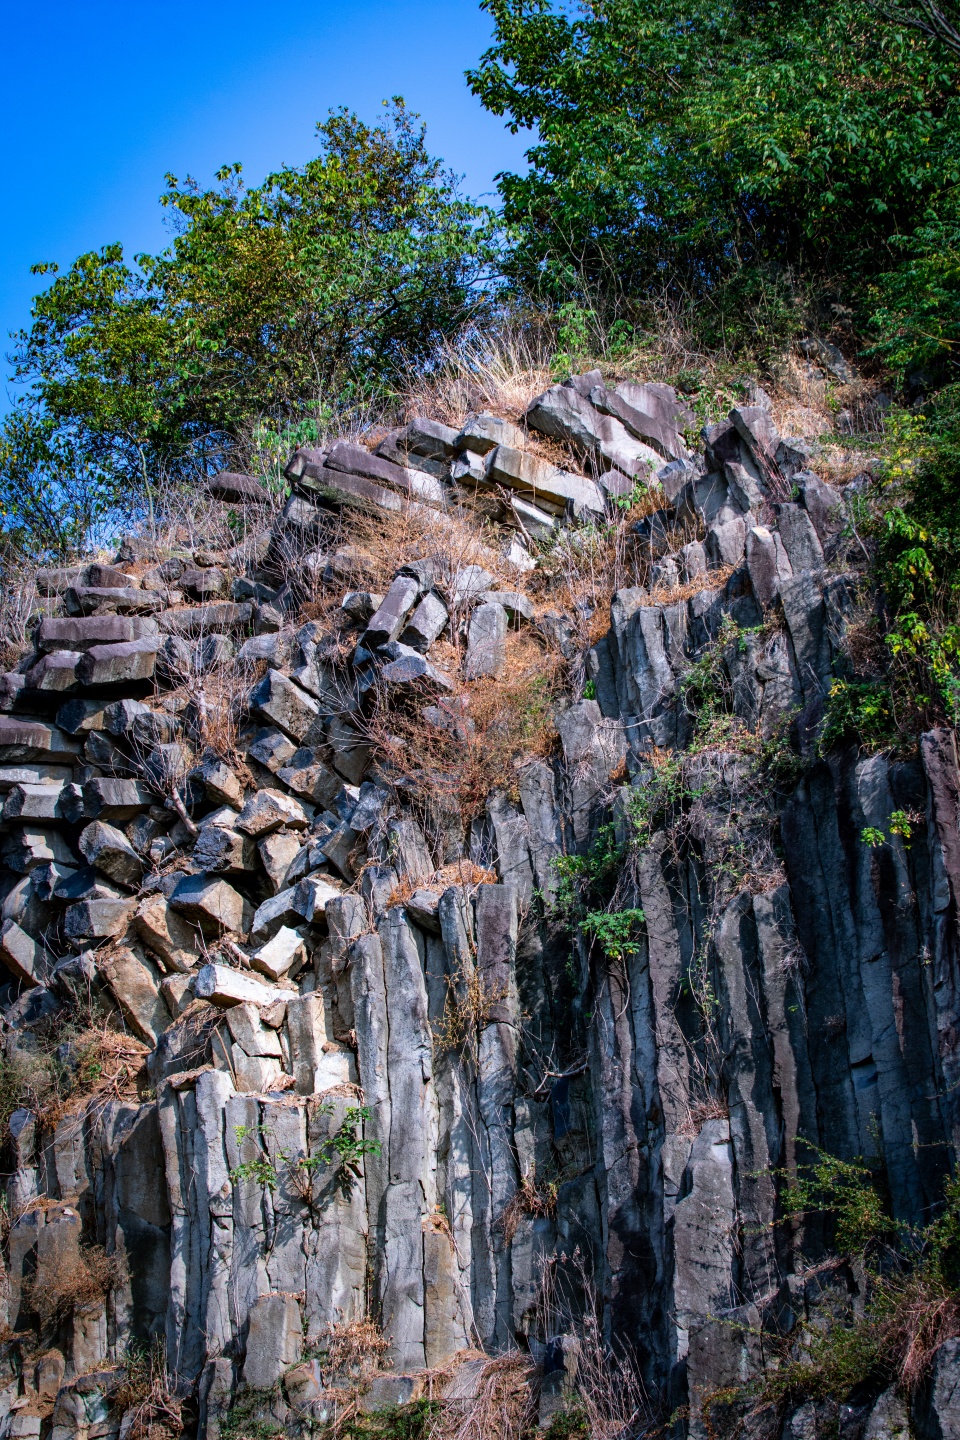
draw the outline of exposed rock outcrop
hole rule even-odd
[[[779,1224],[778,1194],[803,1142],[882,1165],[896,1219],[923,1225],[939,1202],[959,1138],[960,772],[953,732],[927,733],[916,760],[837,747],[821,757],[815,739],[864,578],[844,536],[844,496],[808,469],[762,407],[744,407],[706,431],[703,456],[684,436],[691,417],[665,385],[605,385],[596,371],[538,396],[521,427],[493,415],[468,416],[459,430],[418,419],[378,443],[296,451],[286,469],[292,493],[271,529],[229,555],[175,555],[41,573],[47,607],[29,655],[1,683],[3,1039],[11,1072],[51,1043],[76,1082],[64,1104],[22,1103],[10,1119],[9,1233],[0,1404],[3,1436],[124,1436],[121,1380],[132,1348],[163,1340],[170,1383],[202,1434],[216,1436],[239,1395],[287,1430],[329,1419],[331,1383],[318,1355],[346,1325],[375,1320],[385,1342],[377,1383],[386,1399],[404,1399],[464,1351],[526,1349],[537,1365],[544,1418],[568,1381],[576,1329],[595,1306],[602,1338],[631,1356],[652,1403],[692,1436],[715,1435],[710,1398],[749,1377],[766,1331],[814,1326],[824,1292],[851,1311],[860,1299],[855,1275],[805,1264],[823,1237]],[[530,749],[465,816],[435,782],[434,736],[462,750],[484,721],[470,685],[508,683],[522,644],[527,664],[562,674]],[[634,567],[601,616],[552,577],[549,545],[583,550],[624,495],[643,500],[627,521]],[[607,945],[573,923],[561,890],[605,864],[634,928]],[[954,1434],[958,1369],[953,1340],[940,1349],[911,1420],[924,1437]],[[408,537],[384,582],[342,524],[354,514],[404,518]],[[899,1435],[909,1415],[894,1392],[872,1397],[849,1435]],[[832,1420],[813,1405],[785,1410],[756,1435],[818,1436]],[[93,1005],[113,1049],[88,1076],[77,1026]],[[210,493],[261,514],[266,493],[246,476],[221,475]],[[84,1282],[51,1313],[36,1279],[62,1266]],[[581,472],[554,464],[537,434],[564,442]],[[711,730],[690,678],[697,673],[717,713]],[[94,1274],[91,1244],[113,1268]]]

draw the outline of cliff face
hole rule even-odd
[[[580,1376],[622,1393],[604,1435],[671,1420],[671,1434],[721,1434],[716,1397],[768,1365],[775,1332],[795,1339],[862,1304],[862,1277],[825,1259],[823,1221],[784,1224],[777,1201],[806,1144],[881,1168],[896,1219],[923,1226],[941,1201],[957,1138],[960,903],[960,773],[954,732],[930,731],[914,759],[818,745],[830,684],[847,673],[849,627],[863,619],[862,551],[845,530],[845,496],[819,478],[761,405],[738,409],[690,454],[679,429],[689,419],[667,387],[626,384],[612,392],[594,372],[537,398],[522,429],[489,415],[454,429],[419,420],[370,449],[346,444],[293,455],[285,511],[228,554],[162,555],[134,546],[114,565],[40,575],[49,597],[31,656],[0,682],[4,852],[5,1084],[22,1087],[10,1124],[3,1434],[101,1437],[179,1424],[130,1387],[131,1351],[164,1340],[167,1403],[205,1436],[319,1429],[358,1401],[369,1409],[427,1394],[462,1415],[485,1395],[519,1434],[525,1404],[497,1389],[489,1357],[519,1350],[514,1377],[545,1425]],[[747,1434],[791,1437],[958,1434],[956,1342],[948,1339],[910,1405],[891,1390],[844,1406],[811,1401],[743,1421]],[[501,720],[482,730],[482,685],[503,683],[523,653],[526,679],[550,670],[553,698],[481,807],[453,804],[465,768],[497,743]],[[566,583],[600,534],[621,536],[609,619]],[[30,1099],[30,1065],[56,1051],[57,1096]],[[261,504],[254,482],[224,475],[214,491],[226,504]],[[376,591],[370,535],[389,535],[391,573]],[[656,471],[661,488],[637,519],[633,476]],[[576,472],[545,458],[560,441],[583,461]],[[335,1346],[352,1334],[360,1348],[338,1368]]]

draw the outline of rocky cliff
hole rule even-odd
[[[873,604],[848,490],[826,483],[803,443],[778,436],[763,392],[693,442],[692,417],[667,386],[625,382],[611,390],[595,371],[537,396],[519,423],[482,413],[453,428],[422,418],[386,435],[293,454],[282,512],[250,477],[221,475],[210,488],[244,537],[230,550],[127,540],[115,560],[42,573],[33,648],[1,682],[3,1112],[9,1117],[1,1409],[8,1437],[325,1434],[395,1405],[487,1435],[533,1433],[589,1384],[595,1434],[894,1437],[960,1435],[960,1341],[945,1340],[912,1393],[863,1389],[847,1401],[797,1396],[752,1409],[737,1388],[863,1303],[863,1276],[831,1257],[823,1216],[784,1221],[783,1192],[811,1147],[883,1174],[894,1219],[920,1228],[938,1211],[957,1144],[960,995],[960,777],[954,732],[931,730],[915,753],[867,752],[830,730],[830,699]]]

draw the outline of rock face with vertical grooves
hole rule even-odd
[[[6,1280],[0,1291],[0,1435],[119,1440],[133,1424],[110,1406],[132,1351],[163,1341],[171,1387],[192,1400],[196,1433],[219,1438],[232,1411],[305,1437],[331,1405],[324,1345],[356,1320],[379,1325],[384,1349],[363,1405],[410,1400],[463,1350],[525,1351],[544,1423],[574,1380],[585,1309],[595,1305],[605,1341],[637,1368],[657,1421],[678,1437],[719,1435],[713,1397],[757,1372],[763,1335],[779,1328],[789,1344],[860,1302],[855,1275],[829,1266],[823,1228],[781,1225],[784,1185],[809,1146],[877,1167],[899,1223],[923,1226],[941,1202],[960,1127],[960,774],[956,732],[930,729],[912,758],[819,744],[826,696],[843,669],[863,559],[843,541],[844,492],[792,465],[766,411],[746,406],[706,432],[703,457],[683,440],[690,418],[668,387],[628,382],[611,391],[594,371],[538,396],[524,422],[583,459],[584,475],[558,471],[528,444],[529,430],[492,415],[468,415],[457,429],[420,416],[379,443],[296,452],[286,469],[292,497],[253,555],[153,555],[149,567],[94,565],[44,572],[36,651],[0,682],[1,1021],[6,1056],[35,1056],[54,1033],[68,1100],[43,1107],[27,1088],[8,1125]],[[595,519],[606,495],[658,468],[665,504],[636,525],[642,565],[589,620],[564,608],[534,541]],[[440,746],[464,769],[488,698],[533,648],[566,676],[517,754],[466,816],[431,781]],[[843,1435],[942,1437],[957,1432],[960,1350],[948,1338],[909,1398],[879,1384],[846,1407]],[[91,1243],[111,1257],[110,1279],[42,1321],[36,1296],[42,1277],[87,1265]],[[386,574],[340,524],[357,508],[415,521]],[[800,1397],[740,1433],[768,1440],[827,1434],[838,1407]],[[209,674],[235,676],[232,744],[197,698]],[[463,501],[501,494],[500,534],[463,539]],[[268,496],[251,477],[220,475],[210,494],[259,516]],[[603,886],[571,917],[571,878],[588,873]],[[465,1396],[485,1363],[473,1357],[450,1384]],[[565,1313],[544,1312],[544,1273],[566,1297]],[[323,592],[337,621],[297,618]]]

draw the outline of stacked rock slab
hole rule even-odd
[[[254,556],[189,554],[41,572],[45,609],[31,652],[0,682],[3,1034],[8,1053],[29,1048],[92,994],[129,1038],[138,1084],[85,1110],[12,1115],[5,1322],[13,1332],[39,1328],[30,1283],[39,1266],[81,1262],[81,1244],[99,1243],[118,1263],[109,1293],[48,1325],[29,1365],[12,1341],[0,1353],[2,1435],[120,1436],[123,1418],[110,1398],[130,1349],[163,1339],[172,1383],[197,1397],[200,1434],[217,1435],[236,1395],[261,1395],[264,1415],[295,1433],[321,1421],[322,1387],[304,1354],[334,1325],[370,1317],[384,1330],[389,1399],[416,1393],[418,1374],[475,1345],[493,1354],[523,1345],[541,1366],[545,1412],[569,1356],[577,1314],[543,1330],[543,1267],[589,1271],[609,1343],[635,1355],[648,1390],[704,1437],[703,1399],[749,1373],[756,1336],[777,1317],[816,1322],[819,1291],[777,1220],[777,1170],[795,1163],[798,1140],[883,1164],[897,1219],[922,1225],[941,1191],[957,1139],[960,869],[956,735],[931,731],[914,763],[844,749],[818,759],[813,740],[861,577],[843,535],[843,501],[758,406],[735,410],[694,455],[683,438],[691,418],[667,387],[629,382],[609,390],[595,371],[537,397],[521,426],[481,414],[455,428],[418,418],[378,443],[296,451],[286,470],[292,494]],[[409,797],[378,764],[362,721],[373,692],[421,706],[425,723],[455,723],[440,702],[462,682],[500,675],[511,628],[556,641],[565,617],[539,617],[525,589],[540,537],[603,517],[607,504],[656,477],[665,501],[639,524],[651,580],[614,595],[608,630],[583,658],[594,698],[567,697],[557,716],[561,752],[528,762],[433,854]],[[768,738],[792,724],[803,773],[781,813],[783,873],[737,885],[717,863],[726,814],[740,802],[741,756],[704,751],[701,831],[681,858],[656,831],[638,861],[635,902],[646,924],[617,964],[550,921],[558,855],[583,855],[650,778],[650,755],[691,746],[682,677],[715,646],[739,719]],[[477,494],[501,498],[502,547],[447,568],[411,553],[379,594],[363,587],[362,558],[330,530],[331,517],[359,508],[444,518]],[[232,753],[204,749],[200,682],[234,661],[260,667]],[[726,1113],[702,1105],[695,1018],[681,999],[708,953]],[[354,649],[332,662],[318,621],[297,626],[292,554],[313,584],[338,595]],[[955,1343],[948,1341],[914,1410],[922,1435],[941,1433],[957,1387]],[[266,507],[258,483],[228,474],[210,489],[225,502]],[[879,1434],[900,1401],[881,1395],[859,1417]],[[536,435],[568,447],[569,470],[545,459]],[[916,815],[909,847],[889,827],[896,810]],[[782,1418],[782,1436],[815,1433],[800,1411]],[[450,1014],[472,1014],[468,1038],[450,1044]],[[858,843],[868,825],[892,836],[880,852]],[[445,879],[458,859],[481,884]]]

